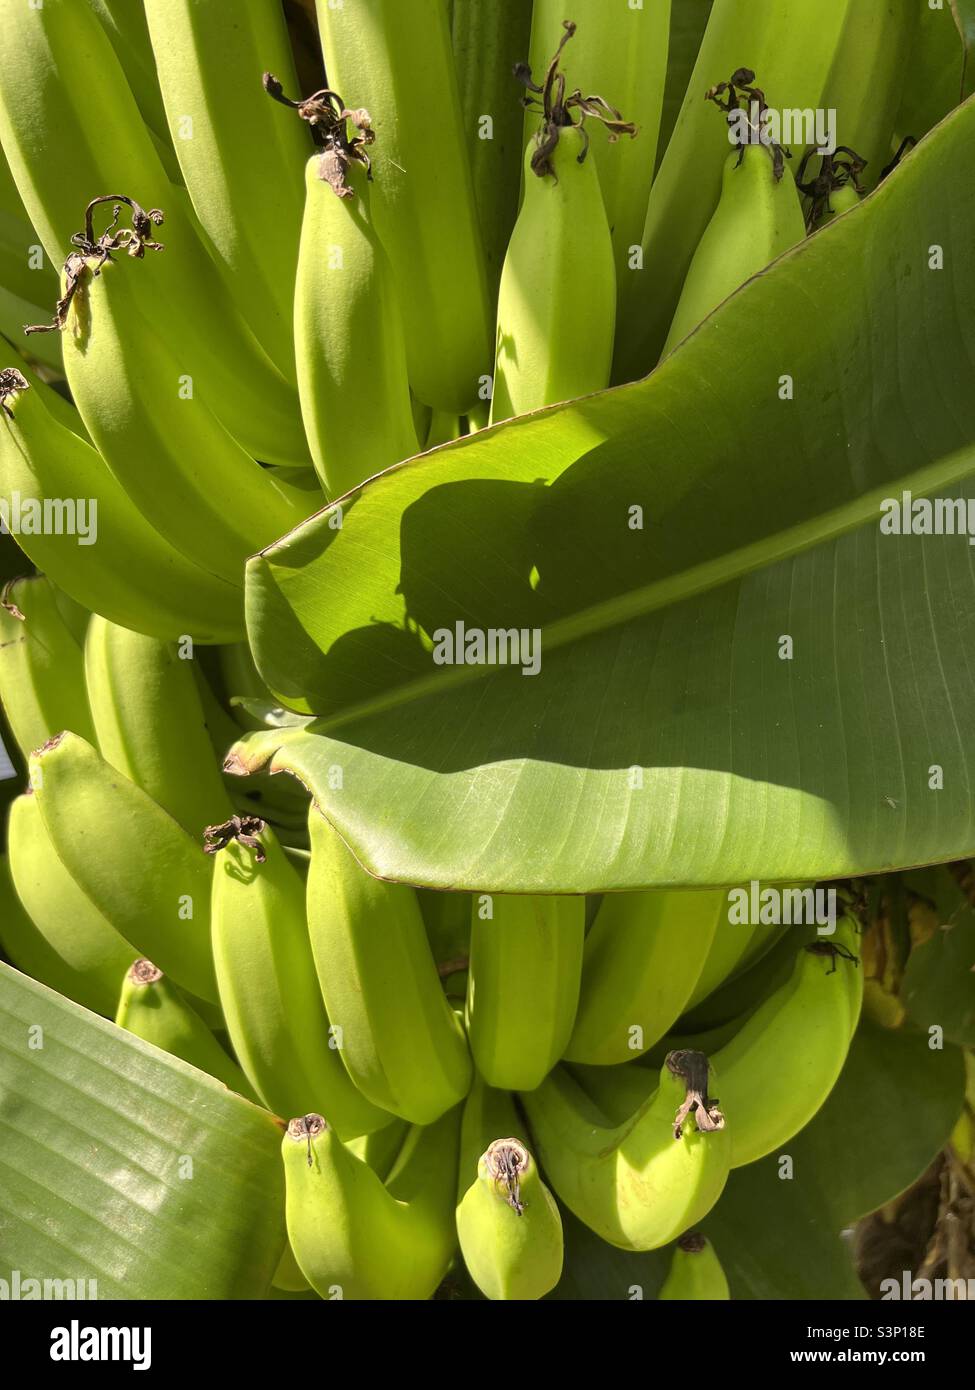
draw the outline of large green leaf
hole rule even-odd
[[[279,1129],[275,1119],[202,1073],[104,1021],[7,966],[0,963],[0,1279],[96,1280],[100,1299],[243,1299],[264,1297],[284,1245],[284,1198]]]
[[[286,704],[324,716],[308,729],[261,731],[238,746],[235,768],[291,768],[312,788],[322,808],[373,873],[434,886],[517,891],[573,891],[836,877],[966,856],[975,846],[972,745],[975,722],[975,584],[965,536],[881,535],[881,502],[904,493],[975,499],[975,104],[965,103],[939,125],[868,199],[745,285],[646,380],[524,417],[395,467],[356,493],[342,516],[329,508],[248,564],[248,630],[262,676]],[[469,629],[540,628],[541,673],[494,666],[435,666],[431,635],[461,620]],[[945,769],[943,790],[928,786],[933,764]],[[633,506],[643,507],[643,529],[630,529]],[[781,377],[792,379],[793,399],[780,399]],[[943,248],[943,269],[932,268],[931,247]]]

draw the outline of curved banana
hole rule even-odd
[[[55,852],[75,882],[110,923],[139,951],[157,961],[184,988],[209,1003],[217,1002],[217,991],[209,939],[210,867],[199,845],[144,791],[112,768],[85,740],[67,731],[53,738],[32,754],[29,764],[31,786]]]
[[[260,821],[214,827],[207,833],[214,858],[211,918],[213,954],[220,999],[231,1043],[243,1069],[265,1104],[278,1115],[290,1115],[296,1101],[320,1104],[329,1111],[330,1122],[346,1140],[388,1125],[393,1117],[360,1094],[345,1071],[319,990],[305,922],[305,885],[268,826]]]
[[[7,847],[11,879],[24,914],[4,916],[0,941],[13,962],[28,974],[94,1012],[113,1018],[118,1000],[119,982],[136,952],[79,887],[55,851],[42,818],[37,797],[30,793],[19,797],[11,804],[7,829]]]
[[[52,735],[67,728],[90,740],[95,736],[85,687],[82,648],[63,616],[62,604],[66,601],[44,575],[12,579],[0,593],[0,700],[15,739],[25,759]]]
[[[257,1098],[243,1072],[222,1048],[213,1033],[189,1002],[152,962],[140,957],[132,963],[125,973],[114,1019],[116,1025],[220,1080],[230,1089],[252,1100]]]
[[[661,356],[665,356],[732,293],[781,254],[804,239],[805,221],[793,174],[786,165],[778,178],[767,148],[751,144],[726,158],[719,203],[694,253]]]
[[[491,372],[490,313],[485,265],[451,48],[447,7],[439,0],[359,0],[339,6],[320,0],[316,6],[328,81],[343,97],[368,111],[378,140],[371,205],[377,231],[389,256],[401,297],[410,383],[421,402],[460,415],[477,399],[480,380]]]
[[[269,462],[291,464],[308,462],[294,388],[271,361],[240,316],[234,296],[206,249],[185,190],[171,183],[141,117],[109,39],[88,4],[67,0],[46,0],[42,6],[16,5],[4,9],[4,43],[0,52],[0,138],[23,203],[53,265],[59,266],[87,201],[107,190],[122,189],[144,199],[144,206],[166,210],[167,252],[155,258],[151,274],[133,279],[132,293],[142,316],[173,366],[165,390],[178,407],[181,378],[192,381],[194,397],[203,399],[233,437],[256,458]]]
[[[167,142],[167,122],[143,5],[133,5],[130,0],[87,0],[108,36],[142,116],[152,135],[167,170],[176,182],[179,178],[179,167],[172,149]]]
[[[291,1119],[282,1143],[286,1188],[286,1221],[290,1243],[298,1265],[312,1287],[324,1298],[379,1300],[424,1300],[431,1297],[447,1271],[455,1249],[454,1194],[460,1119],[459,1109],[447,1113],[431,1126],[412,1127],[386,1181],[346,1147],[320,1113]]]
[[[517,215],[520,192],[520,155],[526,141],[523,135],[524,117],[513,69],[529,52],[533,7],[524,0],[495,0],[488,6],[480,0],[452,0],[451,37],[458,84],[462,129],[466,141],[488,277],[490,303],[496,305],[503,259]]]
[[[676,1244],[667,1277],[658,1296],[661,1301],[725,1301],[731,1299],[727,1279],[712,1245],[702,1234],[694,1232],[681,1236]]]
[[[374,231],[370,211],[371,190],[361,165],[351,164],[344,180],[348,195],[339,195],[321,171],[326,156],[315,155],[306,164],[306,199],[294,296],[294,335],[297,354],[299,395],[305,428],[316,469],[329,496],[338,497],[385,468],[418,452],[406,363],[406,348],[395,283],[389,261]]]
[[[730,1136],[715,1102],[707,1095],[707,1059],[700,1053],[677,1052],[667,1055],[655,1092],[624,1123],[615,1125],[565,1070],[557,1067],[537,1090],[521,1095],[544,1172],[562,1201],[603,1240],[622,1249],[649,1250],[668,1243],[704,1217],[721,1195],[730,1168]],[[600,1068],[600,1074],[627,1068]]]
[[[712,1056],[714,1083],[727,1116],[732,1145],[732,1167],[740,1167],[776,1150],[807,1124],[826,1100],[842,1069],[859,1016],[863,992],[863,971],[858,967],[856,926],[851,917],[842,918],[833,936],[799,946],[791,977],[750,1014],[736,1035]]]
[[[561,22],[568,16],[578,27],[578,40],[565,52],[564,67],[570,88],[581,88],[584,93],[599,93],[619,108],[636,127],[637,139],[595,140],[593,154],[614,247],[618,292],[626,292],[630,255],[641,243],[654,168],[668,62],[671,8],[670,0],[658,0],[639,6],[595,0],[575,0],[568,6],[561,0],[535,0],[532,10],[531,65],[534,73],[542,72],[559,37]],[[529,114],[524,139],[531,134]]]
[[[650,191],[639,259],[635,259],[620,289],[620,313],[613,381],[633,380],[649,372],[659,359],[694,252],[720,199],[723,166],[729,149],[728,135],[705,100],[705,93],[744,66],[752,70],[771,101],[789,109],[819,111],[829,108],[828,83],[847,32],[846,26],[857,7],[865,6],[886,17],[888,6],[879,6],[872,0],[831,0],[827,7],[818,0],[714,0],[703,38],[675,126]],[[798,161],[804,147],[796,142],[790,148]]]
[[[456,1220],[461,1251],[471,1277],[484,1295],[491,1300],[538,1300],[555,1287],[561,1277],[563,1262],[563,1231],[557,1204],[542,1180],[521,1132],[522,1126],[510,1095],[490,1088],[476,1078],[464,1107],[461,1134],[461,1153]]]
[[[238,289],[237,303],[259,341],[284,374],[294,380],[292,306],[302,202],[299,170],[309,144],[307,136],[267,101],[261,87],[261,74],[270,67],[292,85],[295,81],[291,48],[280,0],[252,0],[233,6],[233,23],[225,0],[146,0],[145,8],[154,59],[173,143],[193,207],[225,274]]]
[[[99,453],[53,415],[38,388],[29,386],[19,369],[0,370],[0,482],[8,507],[19,497],[33,498],[59,516],[68,498],[87,501],[87,522],[98,527],[97,544],[79,546],[79,535],[41,530],[17,535],[22,549],[55,584],[88,609],[122,625],[162,638],[174,639],[188,633],[201,642],[239,641],[243,628],[242,590],[189,561],[151,526],[110,471]]]
[[[89,622],[84,651],[84,675],[98,749],[103,758],[141,788],[193,836],[199,836],[207,825],[228,819],[234,812],[210,741],[191,652],[185,659],[179,648],[112,623],[96,614]],[[73,727],[65,721],[56,728]]]
[[[476,1068],[490,1086],[508,1090],[531,1090],[541,1082],[562,1055],[572,1031],[578,1001],[585,935],[585,898],[495,895],[473,898],[466,1015],[469,1041]]]
[[[308,815],[311,858],[307,885],[308,929],[322,993],[332,1026],[342,1029],[342,1059],[354,1083],[373,1103],[416,1124],[430,1124],[465,1097],[471,1083],[472,1065],[463,1028],[443,993],[414,890],[410,886],[383,882],[368,875],[313,801]]]
[[[727,909],[726,892],[658,892],[606,894],[586,938],[581,990],[575,1024],[564,1054],[568,1061],[598,1065],[625,1063],[649,1049],[670,1027],[687,1006],[717,931],[725,924]]]

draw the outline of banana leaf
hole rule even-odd
[[[307,728],[252,733],[235,748],[231,770],[288,769],[301,778],[370,872],[423,885],[509,892],[588,891],[842,877],[964,857],[975,847],[972,746],[975,723],[975,581],[966,534],[883,534],[906,495],[975,504],[975,256],[975,103],[968,101],[932,131],[869,198],[770,266],[725,302],[647,379],[499,425],[390,469],[248,562],[248,635],[263,678],[286,706],[321,716]],[[459,624],[470,629],[538,631],[542,663],[436,665],[431,649]]]

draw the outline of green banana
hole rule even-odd
[[[125,973],[114,1020],[116,1025],[222,1081],[228,1088],[252,1100],[257,1099],[240,1067],[229,1057],[195,1009],[153,963],[141,957],[134,961]]]
[[[110,766],[85,740],[71,733],[62,733],[33,753],[29,763],[31,785],[55,852],[75,882],[107,920],[140,952],[159,963],[176,982],[206,1002],[217,1002],[217,992],[209,938],[210,872],[202,850],[151,797]]]
[[[332,1025],[342,1029],[342,1059],[357,1088],[375,1104],[415,1124],[429,1124],[465,1097],[471,1082],[472,1066],[463,1028],[443,993],[414,890],[408,886],[383,882],[368,875],[313,801],[308,816],[311,859],[307,884],[307,916],[309,933],[323,998]]]
[[[7,846],[12,883],[25,915],[5,915],[0,940],[11,959],[30,975],[96,1013],[113,1018],[118,1000],[119,982],[136,952],[81,890],[56,853],[46,829],[36,795],[28,793],[17,798],[11,806],[7,828]]]
[[[172,149],[166,145],[167,121],[148,29],[144,4],[132,4],[130,0],[87,0],[100,22],[112,46],[143,119],[149,128],[170,177],[179,179],[179,167]]]
[[[291,1120],[282,1143],[286,1190],[286,1221],[291,1248],[303,1275],[323,1298],[379,1300],[418,1300],[430,1298],[446,1273],[455,1250],[454,1193],[460,1118],[458,1107],[427,1127],[413,1126],[385,1183],[365,1162],[350,1151],[320,1114],[310,1114]]]
[[[627,292],[630,255],[641,243],[653,173],[668,62],[671,0],[658,0],[637,7],[624,0],[574,0],[568,7],[563,0],[535,0],[532,10],[531,63],[533,72],[543,72],[566,15],[577,24],[579,38],[565,54],[564,66],[569,86],[608,97],[635,125],[637,138],[594,142],[593,155],[613,242],[619,294]],[[524,139],[531,134],[529,113]]]
[[[57,277],[51,262],[43,253],[37,255],[38,238],[21,200],[5,156],[0,149],[0,285],[14,297],[35,304],[46,304],[57,290]],[[17,320],[17,337],[21,334],[24,320]]]
[[[612,241],[594,161],[588,155],[589,135],[580,124],[558,124],[572,119],[562,107],[564,79],[558,68],[561,45],[547,72],[543,92],[543,125],[525,153],[525,194],[503,265],[498,302],[494,385],[490,418],[492,423],[595,391],[609,385],[616,311],[616,280]],[[575,31],[568,25],[562,42],[563,46]]]
[[[805,222],[793,175],[787,165],[777,178],[771,156],[763,145],[750,145],[726,157],[719,203],[695,251],[685,279],[675,314],[661,355],[665,357],[725,299],[782,253],[804,240]]]
[[[827,83],[857,7],[881,9],[875,0],[832,0],[825,7],[820,0],[715,0],[673,133],[651,187],[639,258],[635,258],[620,289],[620,307],[613,381],[633,380],[651,370],[659,358],[694,251],[719,201],[723,169],[729,148],[728,133],[704,99],[706,92],[745,65],[757,74],[763,90],[788,109],[817,111],[830,106]],[[801,158],[802,148],[792,146],[794,158]]]
[[[712,1245],[703,1235],[695,1232],[681,1236],[676,1244],[667,1277],[658,1296],[661,1301],[688,1301],[695,1300],[726,1301],[731,1299],[727,1279]]]
[[[174,363],[164,390],[177,406],[180,378],[192,381],[194,398],[203,399],[233,437],[253,456],[266,462],[301,463],[308,461],[293,387],[263,351],[239,313],[234,296],[207,251],[184,189],[171,183],[139,113],[109,38],[88,4],[69,0],[46,0],[42,7],[15,4],[4,8],[4,43],[0,51],[0,139],[24,206],[53,265],[60,265],[84,205],[103,190],[126,189],[144,197],[144,205],[166,210],[167,255],[156,257],[151,274],[133,279],[132,296],[163,356]]]
[[[53,415],[41,392],[16,368],[0,370],[0,477],[6,506],[12,507],[16,498],[33,498],[59,516],[66,499],[79,498],[87,502],[89,519],[97,518],[98,544],[79,547],[79,535],[40,530],[18,535],[19,544],[32,561],[77,602],[115,622],[158,637],[173,639],[188,633],[200,641],[238,641],[243,629],[242,591],[191,562],[160,536],[136,507],[96,450]]]
[[[707,1060],[701,1053],[671,1052],[661,1070],[657,1089],[624,1123],[614,1125],[566,1070],[557,1067],[536,1091],[524,1093],[522,1099],[544,1172],[561,1200],[600,1237],[619,1249],[652,1250],[668,1243],[705,1216],[720,1196],[728,1176],[731,1153],[730,1136],[721,1114],[707,1094]],[[625,1068],[599,1068],[601,1074]]]
[[[656,892],[605,895],[586,939],[581,991],[574,1029],[563,1054],[569,1061],[602,1065],[627,1062],[651,1047],[670,1027],[687,1006],[716,933],[728,914],[726,892]]]
[[[529,51],[533,7],[530,0],[495,0],[487,6],[480,0],[453,0],[451,34],[460,101],[462,128],[466,141],[488,277],[490,303],[496,304],[503,259],[517,215],[520,191],[520,153],[524,147],[523,114],[513,70]]]
[[[389,256],[401,297],[410,383],[421,402],[460,415],[476,400],[481,380],[491,372],[490,311],[485,264],[452,53],[447,9],[441,0],[353,0],[340,6],[321,0],[316,6],[329,85],[368,111],[378,142],[371,204],[377,232]]]
[[[191,652],[184,658],[180,648],[116,625],[96,614],[89,623],[84,652],[84,673],[97,747],[103,758],[146,792],[192,836],[198,836],[206,825],[230,818],[233,809],[211,746]],[[74,727],[63,722],[58,728]]]
[[[480,1291],[490,1300],[538,1300],[560,1281],[563,1263],[563,1231],[557,1204],[542,1181],[525,1140],[512,1098],[504,1092],[493,1090],[476,1078],[463,1110],[456,1219],[459,1244],[469,1272]]]
[[[306,198],[294,298],[294,328],[302,415],[316,469],[329,497],[339,497],[387,466],[418,453],[406,362],[406,348],[395,283],[387,257],[374,231],[370,210],[371,191],[361,165],[351,164],[344,179],[348,195],[339,195],[321,171],[326,156],[315,155],[306,164]]]
[[[716,929],[695,985],[684,1005],[683,1012],[688,1013],[742,967],[744,961],[767,940],[769,932],[777,929],[730,921],[728,892],[722,892]]]
[[[540,1083],[562,1055],[572,1031],[578,1002],[585,935],[585,898],[573,897],[513,896],[474,897],[473,902],[466,1014],[469,1041],[476,1068],[488,1085],[508,1090],[531,1090]]]
[[[298,170],[307,151],[308,137],[266,101],[259,81],[268,67],[294,84],[293,59],[280,0],[249,0],[244,4],[228,5],[227,0],[147,0],[144,7],[173,143],[194,209],[225,274],[241,290],[237,302],[259,341],[286,376],[293,379],[295,346],[292,336],[292,305],[303,193]]]
[[[265,1104],[282,1117],[290,1114],[296,1100],[323,1105],[339,1134],[346,1140],[389,1124],[393,1117],[360,1094],[347,1075],[319,992],[305,921],[305,885],[269,827],[261,820],[209,828],[209,851],[214,854],[211,920],[213,954],[220,999],[230,1039],[243,1069]]]
[[[862,1005],[863,977],[855,951],[857,936],[853,918],[843,917],[832,937],[800,946],[791,978],[749,1015],[739,1031],[710,1059],[732,1143],[732,1167],[740,1167],[777,1150],[808,1123],[826,1100],[843,1067]]]
[[[0,698],[16,742],[25,758],[54,734],[67,728],[90,740],[95,736],[85,688],[82,649],[63,616],[57,591],[44,575],[11,580],[0,594]]]

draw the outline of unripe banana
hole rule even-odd
[[[585,933],[585,898],[495,895],[487,899],[475,896],[472,903],[472,923],[466,1015],[468,1035],[476,1069],[490,1086],[508,1090],[531,1090],[541,1082],[562,1055],[572,1031],[578,1002]]]
[[[26,916],[6,917],[0,936],[4,949],[17,966],[30,975],[96,1013],[113,1018],[118,1000],[119,982],[136,952],[81,890],[56,853],[42,819],[37,796],[26,793],[11,804],[7,829],[7,845],[12,883]]]
[[[25,759],[55,733],[68,728],[85,738],[93,739],[93,727],[85,688],[82,649],[64,618],[61,606],[63,598],[44,575],[12,580],[0,592],[0,698],[13,735]]]
[[[578,38],[565,52],[563,64],[570,88],[581,88],[584,93],[600,93],[636,125],[637,137],[610,141],[596,138],[592,150],[614,247],[617,282],[621,294],[629,284],[628,264],[633,247],[640,248],[653,174],[668,62],[671,0],[654,0],[636,7],[627,0],[574,0],[568,7],[563,0],[535,0],[532,16],[531,65],[534,74],[541,74],[559,37],[561,22],[568,17],[577,24]],[[524,138],[531,134],[529,113]]]
[[[16,497],[37,499],[45,507],[63,508],[65,499],[86,499],[92,531],[97,517],[97,544],[79,546],[79,535],[43,530],[17,535],[23,551],[57,585],[83,606],[120,624],[161,638],[177,638],[186,633],[203,642],[238,641],[244,626],[241,588],[209,574],[169,544],[140,512],[94,448],[56,418],[40,392],[15,368],[0,372],[0,479],[3,496],[11,507]]]
[[[281,1117],[291,1114],[296,1099],[328,1107],[331,1124],[347,1139],[388,1125],[393,1117],[368,1101],[349,1080],[319,991],[305,920],[305,885],[269,827],[259,820],[256,825],[213,827],[210,833],[211,849],[215,851],[211,919],[214,964],[227,1030],[241,1066],[266,1105]]]
[[[105,31],[127,80],[128,85],[168,172],[175,182],[179,180],[179,166],[167,138],[167,122],[148,30],[144,5],[133,5],[130,0],[87,0]]]
[[[698,1233],[689,1233],[680,1237],[675,1246],[668,1275],[658,1296],[661,1301],[725,1301],[731,1299],[727,1279],[712,1245],[706,1238]]]
[[[532,166],[539,146],[530,143],[525,159],[525,193],[502,269],[497,316],[496,357],[491,417],[492,423],[598,390],[609,383],[616,309],[616,286],[612,243],[595,165],[585,153],[587,136],[577,125],[559,129],[557,143],[549,159],[552,173],[536,173]]]
[[[787,165],[777,178],[772,159],[764,145],[750,145],[728,155],[724,167],[721,194],[717,207],[695,250],[663,350],[664,357],[747,279],[763,270],[773,260],[805,237],[805,222],[794,178]]]
[[[313,802],[309,814],[311,857],[307,886],[308,929],[323,997],[332,1025],[342,1029],[342,1059],[354,1083],[373,1103],[416,1124],[430,1124],[465,1097],[471,1083],[471,1059],[462,1027],[443,993],[414,890],[406,885],[385,883],[368,875]]]
[[[827,225],[837,217],[849,211],[860,204],[861,196],[852,182],[848,182],[830,192],[827,205],[816,227],[822,227]]]
[[[294,299],[294,328],[302,415],[316,469],[330,497],[337,497],[387,467],[418,452],[406,365],[406,350],[397,288],[389,261],[374,231],[370,211],[372,192],[361,164],[352,164],[345,177],[351,196],[339,196],[322,173],[323,156],[315,155],[306,164],[306,198]]]
[[[292,1119],[282,1143],[286,1188],[286,1220],[291,1247],[301,1271],[322,1298],[381,1300],[430,1299],[446,1272],[455,1251],[454,1192],[460,1124],[459,1108],[424,1128],[413,1126],[385,1183],[345,1146],[319,1113]]]
[[[738,1033],[711,1058],[715,1081],[732,1140],[732,1166],[739,1167],[775,1151],[808,1123],[826,1100],[844,1064],[862,1004],[863,976],[856,954],[857,936],[853,919],[844,916],[832,937],[800,946],[791,977],[748,1017]]]
[[[225,1052],[210,1029],[188,1001],[151,961],[141,958],[134,961],[125,973],[115,1015],[116,1025],[222,1081],[228,1088],[250,1099],[257,1099],[242,1071]]]
[[[715,1102],[707,1096],[707,1059],[698,1053],[671,1053],[662,1068],[656,1092],[625,1122],[615,1127],[564,1068],[556,1068],[537,1090],[521,1096],[543,1168],[560,1199],[603,1240],[622,1249],[650,1250],[670,1242],[705,1215],[716,1202],[726,1182],[730,1160],[730,1136]]]
[[[586,939],[579,1007],[573,1032],[563,1055],[570,1061],[598,1065],[624,1063],[649,1049],[669,1028],[686,1007],[716,934],[726,924],[727,900],[726,892],[658,892],[606,894]]]
[[[302,200],[299,170],[308,145],[307,135],[268,102],[261,88],[261,74],[269,67],[291,85],[295,82],[290,42],[280,0],[146,0],[145,8],[155,62],[173,143],[195,212],[223,271],[238,290],[239,307],[266,351],[287,377],[294,379],[292,306]]]
[[[209,739],[192,654],[186,660],[174,645],[128,630],[96,615],[89,622],[84,655],[85,682],[100,755],[147,793],[192,836],[198,836],[206,825],[228,819],[234,813]],[[57,729],[73,727],[65,721]]]
[[[53,847],[69,874],[107,920],[139,951],[154,959],[185,989],[211,1003],[218,1000],[209,937],[210,867],[199,845],[148,795],[110,766],[86,741],[71,733],[59,734],[32,755],[29,763],[31,784]]]
[[[517,215],[520,192],[520,155],[525,143],[524,118],[513,68],[529,53],[533,0],[495,0],[487,6],[480,0],[454,0],[451,19],[451,37],[457,75],[463,132],[466,140],[488,276],[490,304],[496,305],[502,262]]]
[[[330,86],[370,114],[377,141],[372,207],[377,232],[390,258],[403,309],[410,383],[416,395],[428,405],[460,415],[476,400],[480,379],[491,372],[490,313],[485,266],[452,53],[447,9],[441,0],[345,0],[342,7],[320,0],[316,7]]]
[[[476,1077],[464,1107],[461,1135],[461,1153],[456,1220],[461,1251],[471,1277],[484,1295],[491,1300],[538,1300],[555,1287],[561,1277],[563,1261],[563,1231],[557,1205],[542,1180],[521,1132],[522,1126],[510,1095],[490,1088]]]

